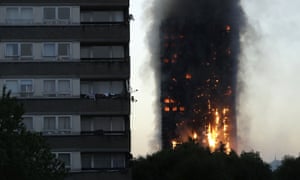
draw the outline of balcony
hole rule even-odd
[[[1,26],[0,31],[0,38],[2,41],[9,40],[9,41],[16,40],[16,41],[20,39],[24,40],[28,39],[29,41],[41,39],[44,41],[49,40],[77,40],[83,42],[102,42],[109,43],[117,42],[115,43],[125,42],[125,43],[129,42],[129,25],[124,24],[112,25],[99,25],[94,24],[86,25],[81,25],[76,25],[48,25],[16,26]]]
[[[52,98],[42,99],[38,98],[26,99],[19,99],[18,101],[22,103],[27,114],[44,115],[58,114],[91,115],[128,115],[130,112],[130,101],[129,97],[122,97],[120,98],[102,98],[98,99],[72,98]]]
[[[23,1],[17,0],[1,0],[1,4],[2,6],[11,5],[17,4],[19,6],[23,4],[27,4],[26,5],[34,3],[36,5],[40,5],[52,3],[58,4],[62,3],[64,5],[72,5],[97,6],[129,6],[129,0],[83,0],[64,0],[63,2],[60,0],[42,0],[44,1],[36,0],[21,0]]]
[[[92,151],[115,152],[129,152],[130,150],[130,136],[128,132],[127,134],[123,135],[115,135],[111,136],[105,135],[69,135],[65,136],[61,135],[51,136],[44,136],[47,142],[53,150],[54,149],[58,150],[79,151],[77,150],[84,151],[88,151],[88,152]]]
[[[80,77],[81,79],[85,78],[112,79],[128,79],[130,74],[130,70],[129,61],[123,59],[119,61],[84,61],[79,62],[73,61],[54,61],[50,62],[36,61],[34,60],[30,62],[23,63],[22,60],[11,62],[6,61],[1,63],[0,68],[1,76],[5,75],[6,77],[15,76],[28,76],[26,77],[33,76],[60,76],[64,75],[64,77]]]

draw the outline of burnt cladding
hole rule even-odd
[[[236,123],[235,110],[238,57],[240,48],[239,35],[244,22],[244,16],[238,0],[173,0],[171,5],[167,14],[163,19],[160,26],[160,57],[161,79],[161,92],[160,96],[162,117],[162,148],[168,148],[172,147],[172,141],[186,141],[193,131],[198,134],[200,143],[208,144],[206,136],[208,125],[213,123],[214,115],[219,110],[224,110],[224,117],[229,125],[228,130],[231,146],[234,147],[236,143]]]

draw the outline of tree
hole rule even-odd
[[[296,158],[295,158],[291,156],[285,156],[283,160],[282,159],[282,164],[275,170],[274,175],[276,180],[280,180],[282,179],[287,180],[291,180],[300,179],[300,170],[299,172],[300,166],[300,156]]]
[[[22,116],[24,112],[23,106],[17,102],[15,98],[10,97],[10,92],[6,92],[6,88],[4,87],[2,92],[2,96],[0,100],[0,176],[2,180],[20,179],[29,180],[63,180],[67,172],[62,161],[55,159],[54,155],[51,152],[44,139],[40,134],[31,132],[27,130],[22,122]]]
[[[233,150],[230,154],[226,154],[221,144],[220,147],[216,152],[210,152],[209,148],[204,148],[195,142],[191,141],[178,146],[174,149],[163,150],[148,156],[145,158],[139,158],[133,161],[133,180],[161,180],[159,179],[168,180],[180,180],[184,179],[195,180],[203,179],[214,180],[239,180],[243,179],[248,180],[267,180],[272,179],[272,173],[268,165],[261,160],[258,153],[248,152],[250,153],[244,153],[239,157]]]

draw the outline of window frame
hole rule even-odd
[[[116,9],[114,10],[91,10],[93,11],[84,10],[80,12],[80,23],[85,24],[92,24],[90,23],[97,24],[120,24],[125,23],[125,14],[124,10]],[[100,20],[95,19],[97,13],[107,13],[107,20]],[[118,17],[117,14],[120,13],[119,15],[123,15],[121,17],[117,18]],[[120,18],[123,20],[118,20]]]
[[[8,84],[7,83],[7,81],[17,81],[17,92],[12,92],[12,96],[21,97],[31,97],[33,96],[35,91],[34,86],[34,80],[32,79],[4,79],[4,85]],[[24,81],[31,81],[32,91],[28,91],[27,93],[27,91],[23,92],[21,90],[21,84],[22,86],[21,82]]]
[[[11,58],[22,59],[20,60],[24,59],[33,58],[34,51],[33,44],[34,43],[26,42],[6,42],[5,45],[5,58],[9,59]],[[26,56],[22,55],[22,45],[31,45],[31,54],[30,56]],[[17,47],[17,53],[16,55],[12,54],[14,55],[9,55],[8,50],[8,46],[10,45],[16,45]]]
[[[43,79],[42,83],[43,89],[42,93],[44,97],[68,97],[72,96],[72,79]],[[68,81],[70,86],[70,90],[69,93],[61,92],[59,90],[59,81]],[[54,92],[46,93],[45,88],[45,81],[54,81],[55,83],[55,90]]]
[[[22,117],[22,122],[28,131],[34,131],[35,130],[34,125],[34,116],[31,116],[25,115],[23,116]],[[28,128],[25,124],[24,122],[24,118],[31,118],[32,124],[32,128]]]
[[[126,47],[123,45],[117,44],[119,45],[101,45],[85,46],[81,46],[80,49],[80,58],[86,60],[86,59],[91,60],[97,59],[101,60],[105,59],[109,60],[120,59],[125,59],[126,57]],[[109,55],[106,57],[96,57],[95,50],[97,48],[108,48],[109,51],[108,52]],[[121,48],[123,52],[122,51],[122,56],[116,56],[116,48]],[[82,51],[86,51],[88,56],[89,57],[82,57]],[[105,54],[101,55],[104,56],[104,55]]]
[[[119,153],[92,153],[86,152],[88,153],[82,152],[84,153],[81,153],[81,164],[82,170],[105,169],[122,169],[126,168],[126,154],[121,152]],[[102,155],[106,155],[109,159],[109,167],[97,168],[95,164],[96,164],[95,161],[97,155],[101,156]],[[114,157],[118,155],[122,155],[123,157],[123,163],[121,167],[116,167],[114,161],[115,163],[115,159]],[[84,155],[89,155],[90,160],[89,164],[90,168],[83,167],[83,161],[82,163],[83,158],[82,157]]]
[[[82,124],[80,124],[81,126],[81,132],[86,133],[92,133],[96,131],[104,131],[105,133],[109,133],[111,135],[117,135],[124,134],[126,131],[126,118],[123,116],[100,116],[98,117],[90,117],[85,119],[87,120],[84,120],[84,118],[81,119],[81,123],[83,123],[82,121],[90,121],[89,128],[89,130],[87,131],[82,129]],[[96,118],[102,118],[104,117],[108,118],[109,122],[109,130],[101,129],[96,129],[96,125],[95,121],[100,121],[102,120]],[[122,130],[115,130],[115,128],[113,128],[113,119],[116,118],[122,118]]]
[[[8,24],[16,25],[21,24],[21,25],[26,24],[32,24],[34,20],[34,8],[29,6],[7,6],[9,7],[5,7],[5,22]],[[11,19],[7,17],[8,15],[8,9],[12,8],[10,9],[14,8],[17,9],[18,13],[17,11],[17,18],[13,19]],[[31,18],[27,19],[22,16],[22,9],[30,9],[32,14]]]
[[[72,15],[72,8],[68,6],[58,6],[60,7],[54,6],[46,6],[42,8],[42,15],[43,23],[46,24],[69,24],[71,23]],[[63,9],[61,8],[68,8],[69,10],[69,19],[60,19],[59,16],[59,9]],[[45,19],[45,9],[47,9],[48,8],[53,8],[55,11],[55,18],[53,19]]]
[[[44,115],[46,116],[42,116],[43,121],[42,122],[42,127],[43,125],[42,131],[44,135],[71,135],[72,133],[72,129],[73,129],[72,125],[73,119],[72,121],[72,116],[70,115]],[[59,126],[59,118],[61,118],[62,117],[67,117],[69,118],[70,128],[68,129],[60,129]],[[45,118],[49,117],[47,118],[51,117],[49,118],[55,118],[55,128],[53,129],[45,129]]]
[[[70,169],[71,171],[72,167],[72,152],[63,152],[59,151],[61,152],[52,152],[53,155],[54,153],[55,158],[60,160],[64,162],[65,166],[66,169]],[[59,155],[62,154],[68,154],[70,158],[70,165],[66,165],[66,164],[63,160],[59,159]]]
[[[61,60],[67,60],[71,59],[72,53],[72,43],[70,42],[46,42],[42,43],[42,57],[47,59],[48,61],[48,59]],[[54,54],[53,56],[49,55],[45,55],[46,51],[45,49],[45,45],[51,45],[49,44],[54,45]],[[61,45],[67,45],[68,50],[68,54],[66,55],[60,55],[59,52],[59,46]]]

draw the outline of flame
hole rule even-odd
[[[222,142],[225,146],[225,152],[228,154],[231,150],[229,134],[228,116],[229,108],[223,108],[221,112],[221,114],[218,109],[215,109],[214,117],[214,121],[213,122],[208,124],[207,132],[206,136],[207,136],[208,145],[211,151],[215,151],[219,144],[220,146]]]
[[[169,98],[165,98],[164,101],[164,103],[169,104],[170,103],[170,99]]]
[[[175,106],[173,108],[172,106],[172,111],[175,112],[179,109]]]
[[[196,132],[194,132],[193,135],[193,140],[197,140],[198,136]]]
[[[185,78],[188,80],[192,79],[192,75],[190,73],[186,73]]]
[[[164,109],[165,112],[170,112],[170,107],[169,106],[165,106]]]
[[[208,144],[211,150],[211,151],[215,151],[217,142],[217,133],[214,128],[211,127],[211,124],[209,124],[208,127],[208,131],[207,136]]]
[[[180,105],[179,109],[181,112],[185,111],[185,107],[181,106]]]
[[[178,143],[176,142],[178,141],[172,140],[171,144],[172,142],[172,149],[175,149]]]
[[[226,30],[227,32],[231,30],[231,26],[230,25],[226,25]]]

